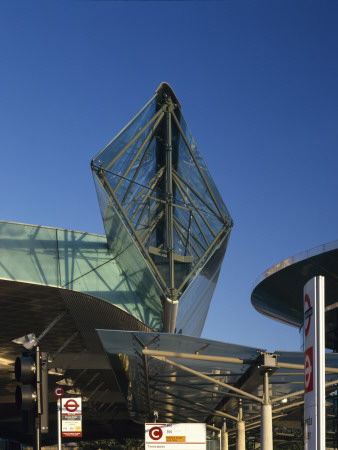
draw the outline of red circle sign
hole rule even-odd
[[[305,395],[309,392],[313,391],[313,347],[309,347],[305,352],[305,361],[304,366],[305,366],[304,370],[305,374],[304,384],[305,390]]]
[[[68,412],[75,412],[78,408],[80,406],[76,401],[75,399],[69,399],[64,405],[64,406]]]
[[[162,437],[163,433],[162,429],[161,428],[157,426],[158,427],[152,427],[149,431],[149,437],[153,440],[158,440]]]
[[[54,388],[53,392],[56,397],[62,397],[64,394],[64,389],[61,387],[58,386]]]
[[[308,321],[305,330],[305,336],[307,336],[309,332],[311,321],[311,315],[309,315],[309,316],[306,320]],[[310,299],[308,295],[306,293],[305,298],[305,303],[307,303],[308,309],[308,311],[311,307]]]
[[[307,389],[309,388],[312,374],[312,369],[311,362],[309,356],[310,355],[306,355],[305,362],[305,388]]]

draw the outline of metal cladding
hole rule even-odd
[[[163,82],[154,96],[134,118],[92,161],[92,168],[109,248],[113,255],[119,255],[121,266],[129,280],[132,289],[142,287],[144,297],[156,295],[161,299],[164,310],[164,331],[189,333],[197,335],[201,333],[212,294],[215,286],[233,222],[204,162],[182,114],[180,105],[170,86]]]

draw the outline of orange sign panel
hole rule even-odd
[[[168,436],[167,434],[166,438],[166,442],[186,442],[186,437],[184,436]]]

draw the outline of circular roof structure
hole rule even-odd
[[[289,258],[273,266],[267,270],[257,279],[251,295],[251,301],[257,311],[267,316],[297,327],[303,326],[303,288],[308,281],[315,276],[321,275],[325,277],[326,334],[326,347],[336,349],[337,345],[338,301],[338,240],[322,245]]]

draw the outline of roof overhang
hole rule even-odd
[[[271,355],[260,349],[218,342],[189,336],[150,332],[136,332],[105,330],[97,331],[109,360],[111,366],[124,386],[123,392],[128,409],[133,419],[142,423],[152,419],[154,411],[158,412],[159,420],[167,422],[205,422],[213,429],[221,428],[225,419],[230,436],[235,436],[236,424],[240,417],[239,408],[243,408],[243,418],[246,424],[247,438],[259,433],[261,408],[263,401],[263,375],[268,372],[271,393],[270,398],[273,408],[273,423],[284,427],[287,419],[289,425],[301,431],[304,394],[304,354],[300,352],[277,352]],[[338,380],[338,354],[327,354],[326,359],[327,373],[326,377],[327,389],[336,389]],[[298,415],[293,415],[296,408]]]
[[[60,372],[59,376],[49,375],[49,392],[50,430],[48,435],[43,437],[48,442],[55,442],[56,430],[56,399],[52,393],[54,387],[65,379],[63,386],[67,396],[73,397],[79,395],[85,400],[84,409],[86,424],[84,431],[85,438],[95,438],[98,434],[103,437],[123,437],[139,432],[137,426],[133,426],[116,378],[103,351],[95,329],[102,327],[110,327],[124,329],[150,330],[147,326],[123,310],[101,299],[75,291],[40,285],[0,279],[0,300],[1,316],[0,341],[0,436],[29,442],[30,437],[22,434],[21,411],[15,407],[15,389],[17,384],[14,378],[14,360],[25,349],[11,341],[33,332],[39,342],[41,350],[50,353],[49,371]]]
[[[334,241],[302,253],[287,259],[272,267],[266,271],[259,277],[254,286],[251,298],[252,303],[256,310],[261,313],[275,319],[300,328],[303,324],[304,315],[303,308],[303,289],[305,284],[313,277],[319,275],[325,276],[325,292],[327,345],[332,340],[336,340],[337,336],[327,334],[337,330],[338,300],[338,241]]]

